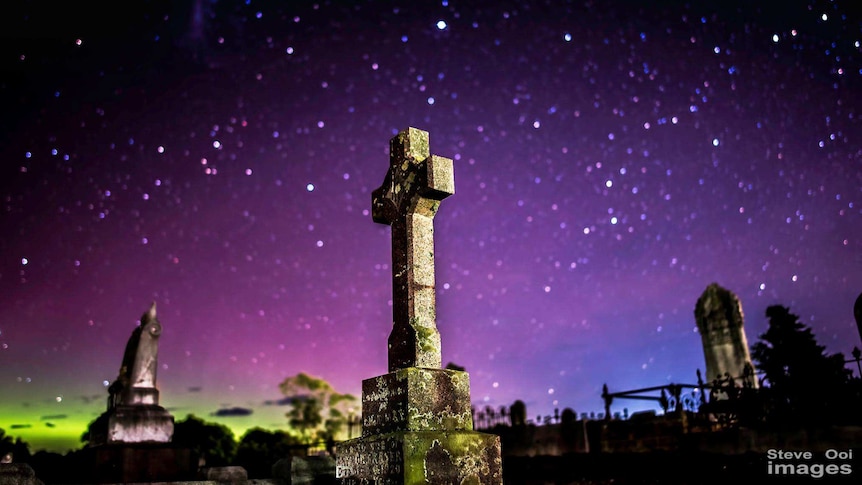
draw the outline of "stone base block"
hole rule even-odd
[[[103,445],[137,443],[167,443],[171,441],[174,428],[174,417],[164,408],[157,405],[126,405],[113,408],[102,414],[90,427],[89,431],[90,435],[89,439],[90,445]]]
[[[148,482],[165,482],[195,480],[197,473],[197,459],[189,449],[166,446],[140,444],[142,445],[109,445],[83,449],[83,459],[90,464],[85,467],[90,470],[88,479],[93,483],[125,483]]]
[[[407,431],[364,437],[346,442],[338,447],[336,463],[336,477],[345,485],[502,485],[502,466],[500,441],[499,436],[471,431]]]
[[[466,372],[447,369],[409,367],[377,377],[364,380],[362,387],[362,404],[363,436],[368,436],[400,431],[424,431],[473,430],[472,415],[470,404],[470,387],[469,376]]]

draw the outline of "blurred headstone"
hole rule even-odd
[[[705,290],[697,301],[694,312],[697,327],[701,336],[706,364],[706,371],[708,383],[730,375],[734,380],[754,373],[746,367],[753,368],[744,327],[744,316],[741,303],[735,294],[713,282]],[[757,381],[755,377],[751,385],[757,388]]]
[[[119,483],[186,480],[194,478],[197,468],[197,460],[190,449],[173,446],[171,442],[174,429],[174,417],[160,405],[156,377],[158,362],[158,345],[162,327],[156,313],[156,306],[154,302],[149,310],[142,315],[139,327],[135,328],[127,343],[117,379],[110,385],[107,410],[89,426],[88,447],[82,450],[83,475],[95,483]]]
[[[163,328],[156,315],[156,305],[154,302],[149,310],[143,315],[139,326],[135,328],[127,343],[123,359],[117,379],[110,385],[107,409],[89,428],[89,441],[90,447],[114,443],[169,443],[173,434],[174,418],[168,411],[159,405],[159,393],[156,383],[156,376],[158,361],[158,343]]]

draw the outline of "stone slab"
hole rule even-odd
[[[472,413],[470,407],[470,387],[469,376],[466,372],[448,369],[417,368],[413,367],[398,370],[384,375],[364,380],[362,388],[362,403],[363,437],[399,431],[444,431],[473,430]]]
[[[500,441],[499,436],[471,431],[407,431],[360,438],[346,442],[339,446],[336,463],[336,475],[342,485],[451,485],[502,485],[502,467]]]

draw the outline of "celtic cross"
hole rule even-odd
[[[440,368],[441,363],[440,336],[436,324],[433,219],[443,199],[454,193],[453,163],[451,159],[429,154],[429,133],[412,127],[390,139],[390,166],[382,186],[372,192],[372,217],[375,222],[391,225],[393,288],[393,328],[388,341],[389,372],[408,367]]]

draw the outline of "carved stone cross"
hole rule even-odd
[[[453,160],[429,154],[429,133],[412,127],[390,139],[390,167],[382,186],[372,193],[372,217],[375,222],[391,225],[393,286],[393,328],[388,341],[389,372],[408,367],[441,368],[440,336],[436,324],[433,219],[443,199],[454,193]]]

